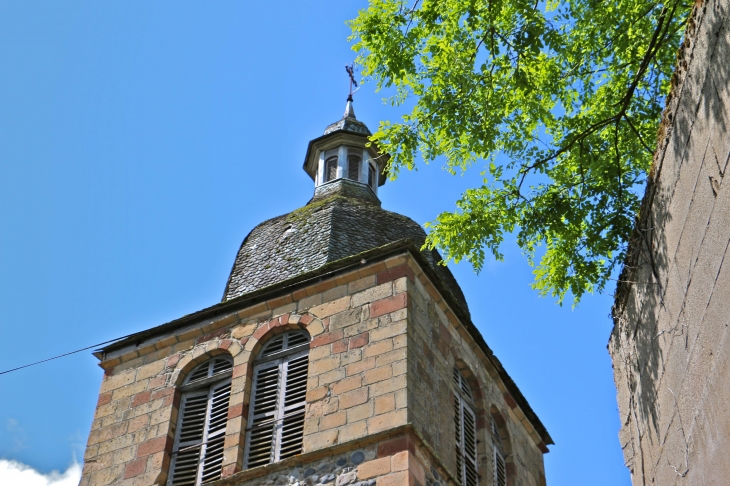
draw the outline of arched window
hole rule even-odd
[[[247,468],[269,464],[301,453],[302,446],[310,335],[305,331],[291,331],[272,338],[263,348],[254,362],[252,397],[250,404],[247,434],[245,463]]]
[[[374,168],[372,164],[368,164],[368,185],[375,190],[376,177],[376,173]]]
[[[476,416],[472,408],[473,396],[470,387],[459,370],[455,367],[453,371],[454,384],[455,436],[457,473],[460,483],[464,486],[477,486],[478,479],[477,466]]]
[[[359,181],[360,179],[361,162],[361,158],[355,155],[348,155],[348,178],[352,180]]]
[[[337,176],[337,172],[338,160],[336,156],[333,156],[328,158],[325,162],[325,175],[324,173],[325,181],[323,182],[328,182],[334,180]]]
[[[499,428],[494,418],[492,418],[491,428],[494,453],[494,486],[507,486],[507,479],[505,457],[503,444]]]
[[[197,366],[186,378],[181,388],[182,394],[170,469],[171,473],[167,481],[168,486],[194,486],[220,479],[221,472],[225,434],[231,388],[232,358],[220,356],[209,360]]]

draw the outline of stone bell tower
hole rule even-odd
[[[460,288],[436,251],[421,250],[426,235],[421,227],[409,218],[382,209],[377,190],[386,182],[386,155],[367,142],[371,132],[356,117],[350,100],[343,117],[308,144],[303,169],[314,179],[314,196],[304,207],[264,222],[252,230],[241,245],[220,303],[114,343],[95,353],[105,373],[86,451],[82,485],[304,485],[539,486],[545,484],[543,457],[553,440],[475,327]]]

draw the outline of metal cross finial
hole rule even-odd
[[[354,77],[354,63],[350,65],[345,65],[346,72],[348,73],[349,79],[350,80],[349,93],[347,100],[348,101],[353,101],[353,84],[356,88],[358,86],[357,82]]]

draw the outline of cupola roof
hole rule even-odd
[[[290,213],[265,221],[254,228],[243,241],[235,260],[223,297],[224,301],[279,284],[299,276],[327,268],[333,263],[396,242],[409,240],[419,249],[424,243],[427,234],[418,223],[402,215],[382,209],[379,199],[364,185],[347,179],[341,179],[317,188],[314,196],[307,205]],[[421,254],[449,290],[464,312],[468,313],[468,308],[462,292],[448,268],[439,264],[441,257],[436,250],[421,250]]]
[[[421,225],[402,215],[382,209],[377,195],[368,184],[346,178],[339,178],[316,186],[314,196],[304,207],[264,222],[255,227],[242,242],[229,277],[222,300],[226,301],[281,284],[304,275],[311,275],[329,268],[338,261],[348,259],[397,242],[410,242],[418,249],[424,245],[426,234]],[[368,152],[382,180],[381,184],[385,182],[385,165],[389,156],[379,152],[373,143],[367,146],[370,133],[365,124],[356,119],[351,99],[349,99],[342,120],[328,126],[324,135],[310,142],[304,168],[315,180],[320,156],[333,147],[357,144]],[[420,250],[421,254],[464,312],[468,315],[468,307],[457,282],[447,267],[438,263],[443,259],[436,250]]]
[[[334,132],[339,131],[349,132],[368,136],[373,135],[365,124],[356,118],[352,101],[348,99],[343,118],[327,126],[324,131],[324,136]]]
[[[381,153],[377,144],[370,142],[369,138],[372,134],[366,125],[356,118],[352,101],[349,97],[342,119],[328,125],[325,129],[323,135],[310,141],[307,148],[303,168],[310,177],[315,181],[319,162],[318,157],[322,152],[339,145],[348,145],[361,146],[369,152],[371,158],[377,161],[378,170],[377,185],[381,186],[386,182],[387,176],[386,167],[390,155]]]

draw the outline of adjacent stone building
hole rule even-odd
[[[409,218],[382,209],[377,193],[384,181],[387,156],[368,144],[369,129],[356,119],[350,101],[344,116],[308,145],[304,168],[316,183],[313,199],[304,207],[260,224],[243,240],[220,303],[105,347],[96,353],[105,372],[85,456],[82,485],[298,485],[545,486],[543,455],[552,441],[547,431],[476,329],[459,286],[436,252],[421,250],[425,231]]]
[[[708,0],[697,2],[689,22],[660,131],[659,142],[639,218],[617,290],[613,312],[614,328],[608,345],[614,368],[622,426],[619,437],[634,485],[730,485],[730,412],[730,252],[730,184],[724,184],[730,153],[730,4],[727,0]]]

